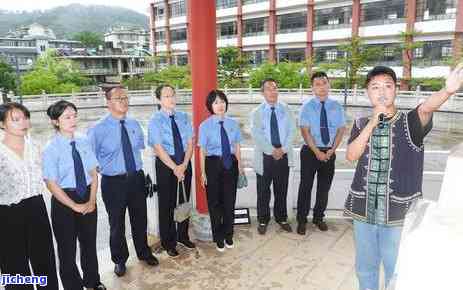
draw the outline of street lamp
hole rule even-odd
[[[347,90],[349,83],[348,84],[349,78],[349,70],[350,66],[348,60],[348,53],[346,50],[344,55],[345,57],[345,76],[344,93],[344,106],[346,106],[347,102]]]

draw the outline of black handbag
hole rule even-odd
[[[157,190],[157,185],[153,183],[151,178],[149,174],[148,173],[145,177],[145,194],[146,198],[151,197],[153,196],[154,192],[158,191]]]

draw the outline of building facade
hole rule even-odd
[[[49,48],[62,49],[71,49],[83,47],[79,41],[65,40],[57,39],[52,30],[39,24],[35,23],[30,25],[21,27],[14,31],[9,32],[5,37],[0,37],[0,57],[4,59],[21,73],[30,69],[37,58]]]
[[[104,36],[105,43],[112,43],[112,48],[119,48],[123,50],[136,49],[142,49],[149,50],[149,36],[148,31],[140,28],[132,28],[119,27],[115,28],[111,28]]]
[[[448,58],[457,57],[462,52],[463,30],[463,0],[290,0],[216,0],[217,12],[217,47],[235,46],[248,56],[251,63],[257,65],[265,61],[275,62],[286,61],[302,61],[310,58],[316,63],[329,62],[345,56],[345,51],[338,51],[338,46],[353,36],[361,37],[366,45],[383,46],[384,54],[379,63],[392,66],[400,78],[419,77],[440,77],[449,73]],[[155,0],[150,5],[150,48],[155,55],[163,56],[165,63],[184,64],[188,62],[188,35],[187,0]],[[403,53],[397,47],[403,44],[404,34],[408,43],[420,41],[424,44],[420,47]],[[410,71],[410,61],[413,65]]]

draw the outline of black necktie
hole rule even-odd
[[[320,123],[320,130],[322,142],[326,145],[330,142],[330,138],[329,134],[328,125],[327,115],[325,107],[325,103],[323,100],[321,103]]]
[[[224,127],[224,121],[219,121],[221,128],[220,133],[221,131],[221,137],[222,157],[224,166],[227,170],[231,168],[232,164],[231,150],[228,136],[226,131]]]
[[[76,181],[76,191],[79,196],[84,197],[86,193],[87,189],[87,184],[83,163],[81,157],[79,153],[76,148],[76,144],[74,140],[70,143],[72,147],[72,156],[74,164],[74,168]]]
[[[183,162],[184,156],[184,150],[182,140],[179,129],[175,121],[174,116],[175,115],[170,115],[172,131],[174,147],[174,158],[177,165],[181,164]]]
[[[275,107],[271,107],[272,112],[271,113],[271,118],[270,122],[271,130],[271,141],[272,145],[276,148],[280,148],[281,146],[279,131],[278,123],[275,110]]]
[[[125,164],[127,173],[134,172],[136,171],[136,166],[134,158],[134,156],[132,148],[127,130],[125,126],[125,120],[120,120],[121,126],[121,141]]]

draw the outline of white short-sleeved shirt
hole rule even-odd
[[[36,143],[27,138],[24,153],[24,158],[22,159],[13,151],[1,142],[0,143],[0,205],[9,205],[16,204],[25,199],[47,192],[42,176],[41,159],[41,155],[39,147]]]

